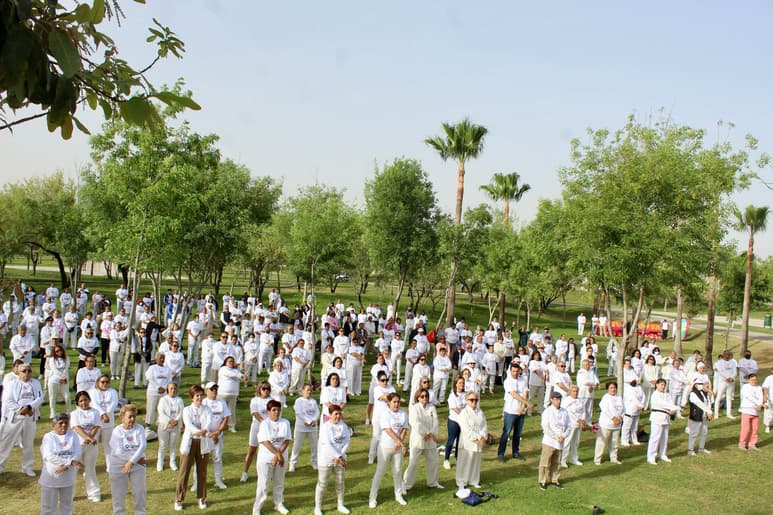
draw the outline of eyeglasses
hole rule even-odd
[[[381,378],[383,379],[379,379],[379,382],[386,382],[389,380],[385,378]]]
[[[478,398],[472,398],[467,400],[469,401],[467,402],[472,402],[476,403],[480,401],[479,400]]]
[[[110,382],[107,380],[101,380],[99,381],[98,382],[98,383],[103,384],[107,384]]]
[[[420,395],[419,397],[420,399],[423,398],[428,398],[428,395]]]
[[[20,369],[19,372],[22,373],[30,373],[31,371],[31,369]]]

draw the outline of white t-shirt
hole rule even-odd
[[[258,432],[258,442],[260,442],[257,459],[258,463],[271,464],[275,456],[262,442],[270,442],[277,451],[283,445],[285,441],[292,441],[292,436],[290,424],[288,419],[280,418],[276,421],[271,420],[267,417],[260,425]],[[284,459],[287,460],[287,447],[283,454]]]
[[[318,458],[318,463],[320,467],[328,467],[333,465],[333,460],[340,457],[345,457],[350,443],[351,431],[349,427],[342,421],[336,424],[330,421],[322,424],[319,435]]]
[[[528,398],[528,388],[526,380],[521,376],[516,379],[509,375],[508,376],[504,383],[505,394],[504,399],[504,412],[510,414],[516,415],[521,413],[523,405],[521,401],[512,397],[511,392],[515,392],[524,398]]]
[[[391,429],[397,436],[404,429],[409,428],[408,417],[404,411],[400,410],[395,412],[390,409],[388,409],[381,414],[380,419],[381,434],[379,444],[386,452],[393,450],[397,444],[393,438],[388,435],[385,429]]]

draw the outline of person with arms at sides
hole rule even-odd
[[[41,488],[40,511],[41,515],[73,515],[73,503],[77,470],[84,467],[81,461],[81,449],[78,437],[75,432],[69,429],[69,415],[65,413],[59,413],[53,418],[51,431],[43,436],[40,448],[43,463],[40,477],[38,482]]]
[[[751,374],[748,378],[748,383],[744,385],[741,391],[741,426],[739,440],[739,449],[744,450],[759,450],[757,445],[758,439],[758,431],[759,415],[763,405],[763,395],[762,388],[758,383],[758,379],[756,374]]]
[[[228,423],[228,419],[231,414],[225,401],[218,398],[219,385],[210,381],[205,388],[205,392],[206,396],[201,403],[208,408],[210,413],[208,425],[206,427],[207,431],[207,435],[211,440],[210,454],[212,459],[214,471],[215,482],[215,486],[220,489],[227,488],[222,477],[223,461],[224,433]],[[192,491],[197,489],[197,481],[194,481]]]
[[[322,504],[324,492],[331,474],[335,476],[335,486],[337,498],[337,511],[345,515],[351,513],[344,503],[344,477],[347,464],[347,452],[350,444],[351,430],[342,420],[342,410],[340,406],[334,404],[328,407],[330,416],[329,420],[321,424],[319,437],[318,458],[319,467],[317,484],[315,490],[315,506],[314,515],[322,515]]]
[[[247,482],[249,478],[249,470],[259,447],[258,437],[258,433],[261,422],[268,417],[267,402],[272,399],[270,397],[271,386],[266,380],[258,384],[255,395],[250,402],[251,423],[250,428],[248,444],[248,451],[245,457],[243,471],[241,475],[240,482]]]
[[[259,350],[259,343],[254,334],[250,333],[244,343],[244,372],[248,379],[251,383],[253,388],[257,388],[257,365]]]
[[[127,404],[120,409],[119,416],[120,424],[113,429],[109,443],[110,451],[107,460],[107,470],[110,478],[113,515],[122,515],[126,511],[125,502],[129,486],[131,484],[135,515],[144,515],[146,511],[146,471],[145,462],[146,440],[144,427],[136,423],[137,407],[132,404]]]
[[[258,436],[260,444],[257,460],[257,477],[256,498],[253,507],[253,515],[259,514],[264,503],[268,497],[269,480],[272,482],[274,509],[283,515],[290,512],[284,505],[284,486],[287,456],[287,449],[292,438],[289,420],[280,417],[282,405],[279,401],[272,399],[267,403],[268,417],[260,425]]]
[[[561,457],[565,442],[570,432],[571,423],[569,415],[561,406],[562,397],[560,393],[553,391],[550,396],[551,405],[543,413],[541,419],[541,426],[543,431],[542,450],[539,465],[539,478],[538,483],[541,490],[546,490],[548,481],[556,488],[564,489],[559,481]]]
[[[48,392],[50,411],[50,419],[54,419],[56,402],[60,400],[64,401],[67,413],[71,410],[70,404],[69,381],[69,359],[66,354],[65,348],[59,345],[52,346],[51,356],[46,361],[46,372],[45,376]]]
[[[720,358],[714,363],[715,379],[714,418],[719,418],[719,408],[723,398],[725,401],[727,417],[730,419],[736,419],[732,414],[732,404],[734,396],[735,384],[735,380],[738,373],[738,366],[730,351],[725,350]]]
[[[285,363],[283,359],[278,356],[273,363],[273,370],[269,375],[268,380],[272,387],[271,394],[272,399],[279,401],[283,407],[286,407],[286,396],[290,381],[289,375],[285,369]]]
[[[156,424],[156,420],[159,400],[167,393],[167,385],[172,382],[171,369],[165,363],[166,358],[164,353],[158,353],[154,364],[149,367],[145,373],[145,378],[148,382],[146,393],[146,408],[145,421],[146,425]]]
[[[448,437],[445,447],[443,468],[447,470],[451,470],[450,459],[450,455],[453,449],[455,452],[455,457],[458,463],[459,439],[461,431],[459,424],[459,415],[466,406],[465,389],[466,382],[463,376],[457,375],[454,380],[452,386],[452,390],[448,398],[448,406],[447,433]]]
[[[98,439],[101,440],[103,449],[106,459],[110,451],[109,446],[109,442],[115,423],[115,412],[118,407],[118,395],[116,390],[110,387],[110,375],[104,374],[97,379],[95,387],[88,391],[91,401],[92,406],[99,412],[101,429],[97,434]]]
[[[159,443],[157,461],[157,471],[163,471],[163,464],[167,449],[169,452],[169,465],[172,470],[177,470],[176,453],[177,444],[180,436],[183,419],[183,415],[184,405],[182,399],[177,395],[178,389],[178,385],[174,382],[170,382],[167,386],[167,395],[161,398],[158,404],[158,437]]]
[[[295,420],[295,425],[293,439],[294,439],[289,466],[289,472],[294,472],[299,458],[304,440],[308,437],[311,449],[311,465],[313,470],[317,470],[317,459],[318,429],[317,422],[320,417],[320,409],[316,400],[311,397],[313,387],[309,384],[304,384],[301,391],[301,397],[297,398],[294,404]]]
[[[666,382],[663,378],[657,380],[656,385],[656,389],[651,398],[651,411],[650,418],[651,428],[647,451],[647,462],[653,465],[657,464],[656,458],[659,456],[662,461],[667,462],[671,461],[666,454],[668,439],[669,427],[671,419],[680,409],[669,394],[665,392]]]
[[[594,392],[599,386],[599,380],[592,371],[592,358],[589,357],[582,360],[580,369],[577,373],[576,382],[579,388],[578,398],[584,404],[585,414],[584,420],[587,425],[592,425]]]
[[[195,483],[199,509],[207,508],[206,500],[207,455],[212,448],[211,433],[206,429],[210,424],[211,414],[210,409],[202,404],[206,393],[200,385],[194,384],[189,390],[191,404],[183,409],[183,424],[185,429],[181,439],[180,450],[181,461],[176,486],[176,498],[174,506],[175,511],[182,511],[191,470],[195,467],[196,475]]]
[[[570,422],[570,427],[569,434],[564,442],[561,463],[561,468],[568,468],[568,464],[582,466],[583,464],[578,458],[578,450],[581,433],[587,428],[585,421],[585,410],[583,401],[578,396],[580,388],[576,385],[572,385],[568,396],[563,398],[562,402],[563,406],[569,416]]]
[[[435,404],[436,406],[445,402],[450,373],[452,369],[451,359],[448,356],[448,351],[445,347],[441,347],[433,361],[434,370],[433,371],[433,388]]]
[[[624,411],[620,446],[627,447],[631,445],[638,446],[639,444],[637,435],[640,416],[644,408],[646,400],[645,394],[641,386],[634,380],[628,385],[624,385],[623,396]]]
[[[33,470],[34,456],[34,441],[36,429],[36,421],[39,417],[39,408],[43,401],[43,393],[38,380],[31,377],[31,365],[23,362],[17,366],[18,379],[4,387],[2,398],[2,424],[0,424],[0,474],[2,474],[9,455],[16,444],[20,439],[22,448],[22,470],[28,477],[36,477]]]
[[[362,379],[364,359],[364,348],[356,335],[352,335],[351,343],[347,350],[346,364],[347,370],[347,375],[349,379],[349,390],[352,396],[359,396],[362,392]]]
[[[529,362],[529,401],[536,409],[540,414],[545,392],[545,384],[546,368],[539,351],[535,351],[532,356]],[[527,413],[530,417],[534,408],[527,409]]]
[[[700,438],[698,444],[698,452],[708,454],[711,452],[704,448],[708,430],[708,422],[713,419],[712,406],[703,381],[699,381],[694,384],[689,397],[688,434],[688,456],[696,456],[695,443],[696,439]]]
[[[112,381],[120,378],[123,359],[123,354],[126,349],[126,341],[128,337],[128,332],[120,321],[116,321],[110,334],[109,354],[110,362],[110,373]]]
[[[661,376],[661,368],[656,362],[655,356],[650,355],[646,358],[643,370],[641,386],[645,394],[645,401],[644,403],[645,409],[648,409],[652,393],[656,388],[656,382]]]
[[[387,395],[386,402],[389,408],[380,414],[378,422],[374,421],[374,427],[378,426],[381,430],[381,435],[378,447],[378,465],[371,484],[369,499],[369,508],[376,508],[378,491],[381,481],[386,471],[387,467],[391,467],[391,473],[393,478],[394,494],[396,502],[401,505],[408,505],[404,498],[404,487],[402,479],[402,460],[407,450],[404,441],[409,428],[408,416],[400,408],[401,396],[393,391]]]
[[[594,458],[594,463],[600,466],[605,448],[608,447],[609,451],[610,462],[617,464],[621,464],[617,454],[620,437],[620,433],[624,412],[624,407],[622,398],[617,395],[617,383],[609,381],[606,385],[606,389],[607,393],[601,399],[599,406],[600,415],[598,424],[599,428],[596,439]]]
[[[468,484],[475,488],[480,488],[480,467],[483,449],[487,444],[488,435],[486,417],[479,405],[479,393],[471,391],[465,395],[467,406],[459,414],[460,435],[459,440],[459,455],[456,467],[456,485],[459,491],[465,489]]]
[[[403,358],[403,354],[405,350],[405,342],[402,338],[402,335],[400,331],[396,331],[394,337],[389,344],[390,346],[391,361],[393,365],[395,373],[395,384],[399,386],[406,377],[401,377],[401,367]]]
[[[84,471],[87,500],[97,503],[101,501],[101,491],[96,472],[96,464],[99,446],[99,434],[102,428],[99,411],[91,407],[91,397],[86,391],[81,391],[76,394],[76,409],[69,415],[73,430],[78,434],[82,455],[82,460]]]
[[[374,402],[372,425],[372,436],[369,449],[368,458],[368,463],[371,464],[375,462],[378,455],[378,447],[383,437],[383,428],[379,425],[383,419],[383,415],[389,410],[389,405],[388,400],[391,393],[395,392],[395,388],[389,383],[389,377],[386,372],[380,371],[377,378],[378,384],[373,390]]]
[[[225,402],[230,413],[228,422],[229,432],[236,433],[236,409],[240,386],[242,383],[246,384],[246,376],[239,370],[236,359],[232,356],[227,356],[218,371],[218,397]]]
[[[403,477],[404,490],[410,490],[415,483],[419,461],[422,455],[425,457],[425,467],[427,476],[426,485],[431,488],[444,488],[438,481],[438,453],[437,449],[438,443],[438,420],[435,406],[429,402],[429,390],[421,389],[417,394],[417,398],[409,410],[409,423],[411,430],[409,441],[409,462]]]
[[[346,404],[346,391],[340,383],[340,379],[337,373],[333,372],[328,376],[324,386],[320,394],[320,404],[322,408],[322,422],[326,421],[329,417],[328,407],[334,404],[339,406],[342,410],[345,409]]]
[[[292,361],[291,368],[291,380],[289,390],[291,395],[296,395],[302,391],[303,384],[306,369],[309,365],[311,360],[311,351],[307,348],[305,340],[301,338],[297,343],[291,354]],[[361,369],[360,371],[360,381],[361,379]]]
[[[518,363],[511,362],[508,376],[504,383],[505,392],[503,413],[504,423],[502,435],[499,441],[497,456],[500,462],[505,462],[505,452],[510,434],[512,431],[512,451],[511,455],[513,459],[524,460],[520,453],[520,440],[522,435],[526,412],[527,408],[533,408],[533,404],[528,401],[528,384],[522,376],[522,369]]]
[[[381,353],[376,356],[376,363],[371,368],[371,380],[369,386],[369,398],[368,405],[366,409],[366,418],[365,423],[366,425],[370,424],[373,414],[373,410],[375,402],[374,392],[376,387],[380,385],[379,377],[382,372],[387,375],[387,380],[389,383],[390,369],[386,362],[384,354]]]

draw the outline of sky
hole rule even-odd
[[[451,214],[455,206],[456,164],[442,161],[423,139],[441,133],[441,122],[455,122],[467,117],[489,129],[482,155],[467,165],[464,208],[490,201],[478,187],[489,182],[493,172],[518,172],[532,188],[513,210],[522,225],[533,218],[539,200],[560,198],[559,168],[569,165],[570,140],[585,135],[586,128],[614,130],[623,126],[629,113],[644,121],[665,115],[678,123],[707,130],[706,144],[728,139],[740,148],[748,132],[760,140],[760,151],[773,152],[773,105],[770,90],[773,79],[773,4],[767,1],[535,2],[486,1],[384,2],[338,1],[147,0],[147,5],[121,0],[127,19],[104,29],[115,39],[121,57],[140,68],[154,58],[154,47],[144,42],[153,17],[172,29],[186,44],[185,58],[161,61],[149,74],[154,84],[172,84],[181,76],[203,110],[185,114],[195,132],[218,134],[223,155],[247,166],[255,176],[273,176],[283,183],[285,197],[294,195],[301,186],[320,183],[346,189],[346,199],[360,206],[364,182],[373,176],[374,168],[401,156],[418,159],[435,186],[441,208]],[[7,183],[60,170],[73,179],[90,161],[88,137],[77,132],[69,142],[47,132],[43,119],[0,133],[0,182]],[[773,205],[773,192],[758,182],[732,198],[739,205]],[[757,255],[773,255],[772,231],[757,235]],[[80,118],[96,133],[101,119],[88,111]],[[735,128],[717,130],[717,121],[732,122]],[[745,236],[734,232],[731,237],[745,246]],[[773,183],[773,168],[760,171]]]

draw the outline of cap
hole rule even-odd
[[[424,328],[422,327],[420,327],[416,330],[419,332],[424,332]]]
[[[205,388],[207,390],[211,390],[218,389],[218,384],[212,381],[206,383]]]
[[[554,391],[550,394],[550,399],[552,399],[556,398],[561,399],[562,397],[562,396],[559,392],[555,391]]]

